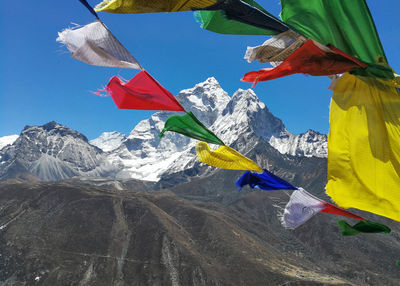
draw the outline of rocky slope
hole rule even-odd
[[[320,213],[306,224],[293,231],[284,229],[279,223],[279,216],[288,197],[284,192],[247,191],[235,192],[232,178],[235,174],[221,169],[213,175],[166,190],[155,192],[142,192],[142,185],[134,185],[128,188],[122,184],[117,188],[105,188],[80,185],[76,182],[27,184],[12,180],[0,182],[0,285],[251,285],[399,285],[400,279],[395,261],[400,257],[400,239],[397,234],[400,229],[397,223],[380,219],[393,229],[393,235],[370,234],[353,237],[341,237],[335,223],[336,217]],[[222,199],[217,202],[214,192]],[[182,193],[190,197],[183,198]]]

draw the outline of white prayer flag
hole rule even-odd
[[[122,45],[112,34],[102,22],[97,20],[80,28],[74,29],[66,29],[59,33],[58,41],[66,45],[72,56],[77,59],[88,64],[99,66],[113,67],[139,69],[143,69],[137,61]]]
[[[247,47],[246,53],[244,57],[249,63],[257,60],[263,63],[268,62],[281,62],[283,61],[296,50],[305,43],[307,39],[291,30],[289,30],[273,37],[264,42],[262,45],[254,47]]]
[[[326,208],[326,203],[310,194],[303,189],[299,188],[293,192],[288,203],[286,205],[282,219],[282,224],[285,228],[289,228],[293,229],[299,226],[304,223],[316,214],[322,210]]]

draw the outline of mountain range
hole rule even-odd
[[[100,137],[90,141],[82,134],[54,122],[50,122],[42,126],[26,126],[19,136],[6,137],[0,138],[0,142],[5,142],[0,150],[0,179],[9,178],[21,173],[28,173],[46,181],[58,181],[76,176],[97,177],[106,177],[120,179],[137,179],[149,181],[158,181],[165,176],[195,167],[200,164],[196,159],[194,150],[195,140],[168,131],[162,139],[158,138],[166,120],[174,112],[156,112],[148,119],[141,121],[128,136],[117,132],[105,132]],[[288,131],[280,119],[276,118],[258,98],[252,90],[238,90],[230,98],[214,78],[209,78],[190,89],[182,90],[176,97],[187,110],[191,110],[199,120],[227,144],[233,146],[243,138],[266,141],[280,153],[298,156],[327,158],[327,136],[311,130],[297,136]],[[236,146],[239,152],[247,152],[251,150],[245,145]]]
[[[291,193],[281,191],[269,192],[245,187],[238,193],[235,181],[244,171],[219,170],[198,162],[194,152],[195,141],[176,133],[169,132],[160,140],[158,135],[171,112],[158,112],[137,125],[128,136],[115,132],[105,132],[100,137],[90,141],[82,134],[53,121],[41,126],[26,126],[20,135],[2,140],[4,146],[0,150],[0,286],[36,285],[117,285],[193,285],[197,286],[220,285],[381,285],[390,286],[400,285],[400,272],[396,262],[400,257],[400,228],[397,222],[358,210],[351,211],[370,220],[380,222],[392,228],[392,234],[362,234],[352,237],[342,237],[336,221],[342,217],[320,213],[295,230],[284,229],[281,224],[281,216]],[[251,90],[238,90],[230,98],[213,77],[189,89],[181,91],[177,97],[186,109],[191,111],[226,143],[273,173],[325,200],[330,200],[323,191],[327,180],[327,137],[311,130],[296,136],[287,130],[281,120],[275,117]]]

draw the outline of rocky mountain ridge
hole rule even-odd
[[[0,178],[11,177],[18,173],[29,173],[46,181],[57,181],[76,176],[87,176],[110,177],[120,179],[135,179],[151,181],[158,181],[163,177],[201,165],[195,157],[194,148],[196,141],[176,133],[167,132],[161,140],[158,136],[168,117],[179,112],[155,112],[151,117],[138,123],[128,136],[115,132],[104,133],[99,137],[89,142],[84,135],[54,122],[39,126],[27,126],[13,144],[0,148]],[[326,136],[310,130],[303,134],[295,135],[288,131],[280,119],[276,118],[260,100],[252,90],[238,90],[230,98],[214,78],[210,78],[192,88],[181,91],[176,97],[187,110],[191,110],[202,123],[215,133],[228,145],[235,146],[239,152],[248,152],[246,144],[235,144],[245,138],[249,141],[265,140],[281,153],[295,156],[316,157],[324,158],[327,154],[327,143]]]
[[[57,181],[77,176],[112,176],[114,168],[106,161],[102,150],[94,146],[90,145],[86,137],[80,133],[52,121],[42,126],[26,126],[13,144],[6,146],[0,150],[0,177],[12,177],[21,173],[28,173],[36,176],[45,181]]]

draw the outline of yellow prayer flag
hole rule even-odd
[[[196,152],[198,157],[200,161],[211,166],[223,169],[240,170],[247,170],[252,171],[263,172],[263,169],[250,159],[244,156],[238,152],[231,148],[227,146],[222,146],[215,150],[216,151],[211,151],[209,145],[205,142],[198,142],[196,145]]]
[[[166,0],[160,1],[138,0],[105,0],[95,6],[95,11],[99,12],[100,11],[105,12],[125,14],[147,13],[164,12],[170,12],[189,11],[193,9],[200,8],[205,8],[212,5],[216,4],[217,0]]]
[[[328,138],[328,183],[326,189],[327,194],[340,206],[346,208],[352,207],[378,214],[395,220],[400,221],[400,95],[396,88],[384,84],[372,78],[360,78],[346,73],[337,83],[332,97],[330,116],[330,132]]]

